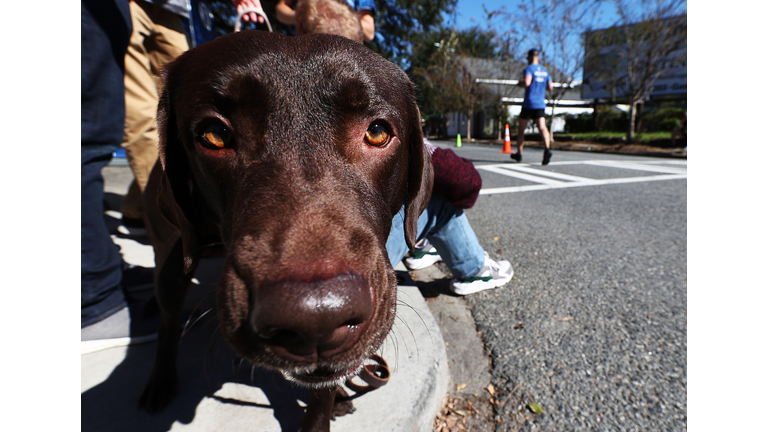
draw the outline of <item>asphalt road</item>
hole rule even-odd
[[[473,161],[483,177],[484,191],[467,215],[483,247],[494,257],[511,261],[517,278],[502,288],[466,297],[491,363],[491,380],[496,392],[493,416],[496,431],[681,431],[687,428],[687,313],[687,162],[683,160],[557,151],[548,167],[541,167],[541,149],[525,148],[523,164],[517,165],[497,147],[465,143],[460,149],[449,142],[434,141],[438,146],[451,148],[459,155]],[[527,404],[541,405],[544,414],[533,414]]]

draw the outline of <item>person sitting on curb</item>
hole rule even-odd
[[[405,265],[412,269],[423,268],[443,260],[455,278],[451,284],[451,292],[460,295],[466,295],[503,286],[511,280],[514,273],[510,262],[505,260],[497,261],[489,257],[480,244],[463,210],[473,206],[478,196],[482,183],[480,176],[470,161],[459,157],[449,149],[438,148],[425,139],[425,145],[432,155],[435,178],[432,196],[425,210],[418,219],[419,245],[416,249],[414,257],[405,260]],[[393,267],[405,257],[408,251],[404,238],[404,208],[394,217],[386,248]]]

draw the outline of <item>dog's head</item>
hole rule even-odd
[[[196,252],[202,218],[215,221],[228,251],[218,292],[219,315],[224,336],[239,353],[255,363],[279,369],[297,381],[314,386],[331,385],[352,375],[366,358],[381,345],[395,317],[396,280],[385,249],[392,219],[405,204],[405,240],[412,249],[417,234],[416,221],[429,200],[432,186],[432,165],[422,143],[420,117],[411,82],[399,68],[357,43],[341,37],[320,34],[293,37],[254,31],[224,36],[187,52],[169,66],[158,112],[160,159],[173,198],[164,206],[181,233],[188,268]]]

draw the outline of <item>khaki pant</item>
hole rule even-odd
[[[158,137],[156,119],[156,113],[160,89],[160,72],[165,65],[186,51],[189,47],[181,16],[140,0],[134,0],[130,2],[133,31],[125,58],[125,93],[126,113],[124,135],[122,146],[135,178],[122,202],[123,217],[141,219],[143,214],[141,195],[146,185],[149,174],[157,159],[158,149]]]

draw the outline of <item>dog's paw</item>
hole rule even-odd
[[[167,406],[176,395],[178,383],[175,374],[157,374],[153,373],[146,385],[139,399],[139,406],[148,412],[153,413],[160,411]]]

